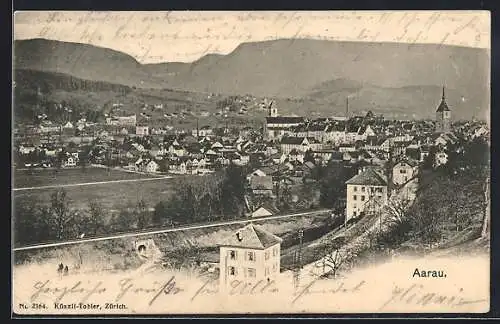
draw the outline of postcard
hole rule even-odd
[[[19,11],[14,14],[13,67],[12,238],[12,312],[25,315],[285,314],[484,313],[490,310],[490,13],[486,11],[148,11]]]

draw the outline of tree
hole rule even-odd
[[[323,242],[324,246],[323,251],[326,254],[316,263],[316,267],[322,267],[322,277],[331,277],[335,278],[339,270],[346,261],[348,261],[349,254],[347,250],[341,247],[345,244],[345,239],[341,237],[334,240],[328,240]]]
[[[201,262],[200,253],[200,249],[195,245],[191,245],[189,246],[182,246],[166,252],[163,258],[163,262],[164,266],[177,270],[186,269],[192,269]]]
[[[167,210],[167,204],[162,201],[161,201],[155,206],[153,215],[152,220],[154,224],[161,224],[169,220]]]
[[[159,162],[159,171],[163,173],[167,173],[169,170],[169,164],[167,160],[168,159],[164,159]]]
[[[53,228],[54,228],[55,238],[58,240],[65,239],[71,237],[78,233],[77,224],[78,226],[77,218],[78,214],[70,210],[69,203],[65,189],[60,189],[51,194],[51,205],[49,210]]]
[[[304,162],[310,162],[315,163],[315,159],[313,153],[311,149],[309,149],[305,152],[304,157]]]
[[[321,206],[329,208],[333,207],[336,201],[344,197],[346,188],[345,182],[354,175],[353,169],[349,169],[339,163],[334,162],[330,162],[327,166],[324,171],[323,176],[320,182],[320,202]]]
[[[137,204],[136,208],[137,220],[137,226],[139,229],[143,229],[148,226],[148,215],[147,206],[144,200],[142,198]]]
[[[86,221],[85,223],[86,227],[86,232],[91,234],[96,235],[104,231],[104,213],[102,207],[97,201],[93,200],[89,202],[89,208]]]

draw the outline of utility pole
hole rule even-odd
[[[297,288],[299,287],[300,276],[300,272],[302,268],[302,255],[303,235],[303,229],[300,229],[298,233],[299,243],[299,247],[298,251],[295,252],[294,269],[294,287]]]
[[[346,100],[346,111],[345,116],[347,121],[349,118],[349,97],[347,97]]]

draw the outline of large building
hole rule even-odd
[[[347,188],[347,192],[346,199],[347,203],[346,210],[346,222],[361,215],[361,213],[366,212],[367,205],[375,210],[379,209],[387,203],[388,197],[388,182],[385,176],[372,168],[368,168],[360,172],[346,182]]]
[[[306,151],[311,150],[315,151],[321,149],[322,147],[321,143],[317,142],[314,138],[310,137],[283,137],[280,142],[280,149],[283,154],[288,154],[292,151],[295,150],[299,152],[305,153]]]
[[[266,231],[260,227],[251,223],[235,232],[220,244],[220,284],[221,290],[226,290],[236,280],[255,286],[260,281],[263,287],[267,283],[278,278],[280,271],[280,247],[282,239],[275,235]]]
[[[436,131],[439,132],[449,132],[451,127],[451,111],[448,106],[445,99],[445,89],[443,86],[442,94],[442,98],[440,103],[436,111]]]
[[[299,125],[304,122],[304,117],[297,117],[279,116],[278,111],[273,101],[268,108],[268,115],[266,119],[264,134],[267,138],[272,140],[278,138],[280,138],[285,135],[286,131],[290,129]]]

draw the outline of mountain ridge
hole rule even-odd
[[[225,95],[242,95],[249,94],[261,97],[292,98],[312,101],[336,99],[341,95],[348,95],[350,91],[345,91],[348,84],[352,86],[351,92],[362,92],[364,96],[373,96],[379,106],[390,105],[390,99],[402,95],[407,99],[395,101],[407,102],[412,96],[404,91],[415,91],[415,99],[429,85],[433,89],[445,85],[476,108],[485,109],[489,106],[489,50],[450,45],[352,42],[341,42],[306,39],[285,39],[242,43],[228,54],[208,54],[191,63],[178,62],[147,64],[141,64],[130,55],[117,51],[85,44],[38,39],[15,41],[14,64],[16,68],[69,74],[82,79],[122,84],[130,87],[164,89],[204,93],[217,93]],[[371,94],[375,86],[377,94]],[[417,109],[411,105],[407,109]]]

